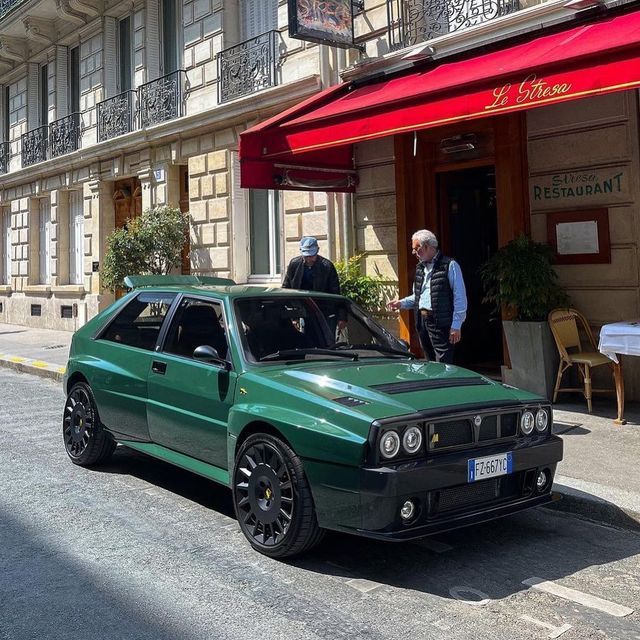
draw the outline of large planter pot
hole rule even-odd
[[[511,363],[511,368],[503,368],[503,378],[504,382],[550,399],[552,398],[559,362],[559,354],[547,322],[502,321]]]

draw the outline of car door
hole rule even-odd
[[[146,405],[147,401],[147,379],[155,348],[170,307],[178,294],[157,292],[141,292],[127,304],[123,308],[97,336],[92,353],[93,358],[89,365],[91,369],[91,383],[101,420],[110,430],[134,439],[149,440]]]
[[[224,469],[227,469],[227,419],[233,400],[237,376],[231,365],[225,318],[221,302],[213,299],[185,296],[178,304],[169,326],[161,351],[154,355],[148,378],[148,419],[151,439],[156,443]],[[195,348],[203,345],[214,347],[222,358],[221,362],[204,362],[193,358]]]

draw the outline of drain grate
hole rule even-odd
[[[49,350],[60,349],[65,347],[65,345],[61,344],[63,345],[52,345],[44,347],[45,350]]]

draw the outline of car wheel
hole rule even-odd
[[[289,446],[279,439],[269,434],[253,434],[242,444],[235,461],[233,476],[233,498],[235,511],[242,531],[254,549],[270,557],[281,558],[292,556],[308,550],[320,542],[325,532],[318,527],[311,492],[300,459]]]
[[[72,462],[81,466],[89,466],[104,462],[112,455],[116,447],[116,443],[104,429],[100,422],[94,398],[90,387],[84,383],[75,383],[71,389],[67,397],[64,409],[63,424],[63,438],[66,451]]]

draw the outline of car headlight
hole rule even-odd
[[[535,420],[533,413],[529,410],[523,411],[520,421],[520,428],[522,433],[527,436],[531,434],[534,428]]]
[[[396,431],[391,430],[383,433],[379,446],[380,452],[384,458],[390,459],[398,454],[400,447],[400,437]]]
[[[411,426],[405,430],[402,439],[402,445],[407,454],[415,454],[420,448],[422,444],[422,432],[420,428],[416,426]]]
[[[547,429],[549,421],[549,414],[544,408],[539,408],[536,414],[535,422],[536,430],[541,433]]]

